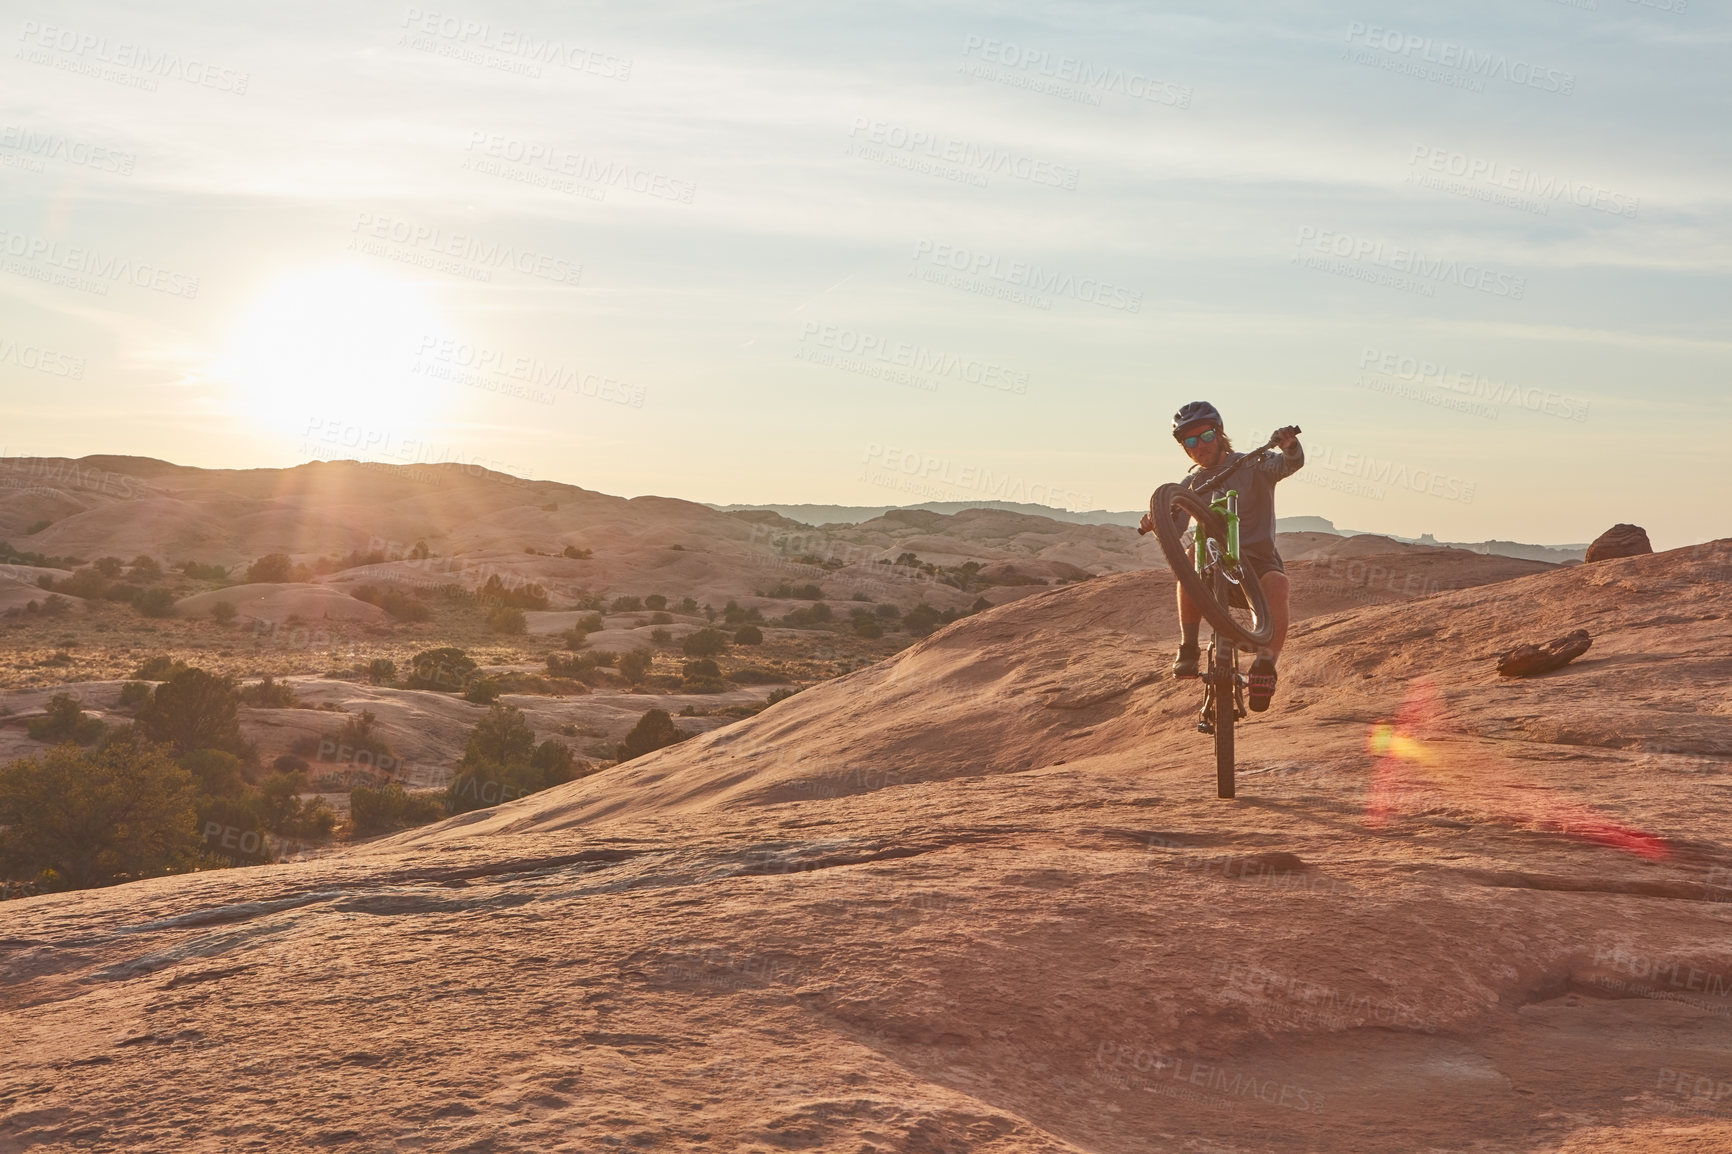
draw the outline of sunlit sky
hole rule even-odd
[[[1241,449],[1298,423],[1311,464],[1280,490],[1278,512],[1411,536],[1583,543],[1617,520],[1644,524],[1659,549],[1732,534],[1731,350],[1732,16],[1704,0],[1489,0],[1456,4],[638,4],[286,5],[69,3],[8,5],[0,134],[0,455],[140,454],[208,467],[281,467],[316,458],[461,461],[625,495],[652,493],[716,502],[887,504],[1006,498],[1073,508],[1133,509],[1186,465],[1168,430],[1180,403],[1213,400]]]

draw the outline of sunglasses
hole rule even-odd
[[[1183,440],[1184,447],[1188,449],[1196,447],[1199,443],[1208,444],[1213,443],[1217,436],[1217,429],[1205,429],[1201,434],[1186,436]]]

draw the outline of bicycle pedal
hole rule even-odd
[[[1215,731],[1214,725],[1209,721],[1206,720],[1197,722],[1197,728],[1198,732],[1203,734],[1212,735]]]

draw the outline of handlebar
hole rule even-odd
[[[1246,454],[1238,461],[1223,467],[1215,473],[1202,475],[1205,480],[1201,483],[1193,483],[1190,487],[1197,492],[1206,492],[1218,486],[1242,466],[1259,454],[1277,445],[1283,437],[1289,435],[1298,436],[1303,430],[1297,425],[1283,427],[1275,431],[1264,445]],[[1152,530],[1139,526],[1138,531],[1139,535],[1144,535]]]

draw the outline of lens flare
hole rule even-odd
[[[1450,735],[1443,721],[1434,684],[1424,677],[1417,678],[1393,721],[1375,723],[1367,734],[1365,750],[1375,759],[1365,815],[1366,825],[1379,829],[1403,810],[1438,804],[1488,811],[1485,816],[1511,825],[1553,831],[1652,860],[1667,858],[1670,849],[1662,838],[1610,820],[1589,807],[1534,782],[1518,780],[1505,761],[1501,767],[1488,759],[1468,766],[1464,759],[1447,757],[1442,746]]]

